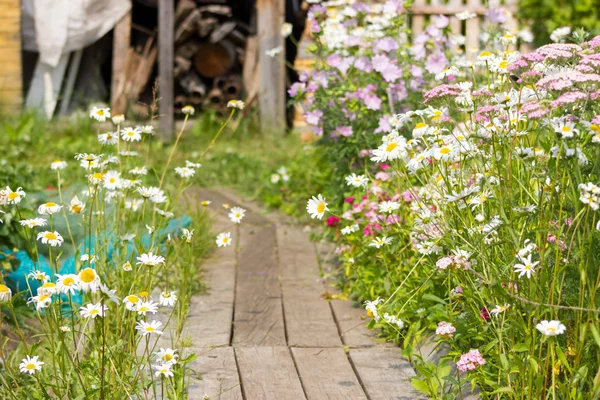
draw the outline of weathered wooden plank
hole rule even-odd
[[[0,50],[2,62],[0,65],[0,103],[2,103],[2,111],[6,113],[16,113],[20,110],[22,103],[22,78],[21,71],[22,67],[21,52],[21,34],[20,19],[21,13],[20,0],[3,0],[1,4],[0,35]]]
[[[195,347],[203,348],[229,345],[231,334],[231,330],[234,302],[235,268],[235,262],[207,260],[205,275],[209,286],[207,294],[193,296],[190,301],[189,311],[181,337],[190,339]]]
[[[307,234],[299,225],[280,225],[277,229],[277,240],[280,270],[288,344],[292,346],[317,347],[340,347],[341,343],[336,324],[327,301],[321,298],[324,288],[322,284],[318,281],[320,277],[318,261],[314,245],[309,239]]]
[[[377,339],[377,331],[368,329],[366,325],[369,321],[367,314],[363,308],[357,308],[353,307],[352,302],[348,300],[337,300],[335,299],[330,302],[338,325],[342,342],[347,346],[352,348],[377,346],[380,347],[393,347],[393,344],[383,341]]]
[[[406,400],[425,399],[427,398],[411,386],[410,379],[416,375],[410,363],[400,355],[400,349],[396,348],[363,348],[361,349],[351,349],[349,354],[360,379],[367,392],[367,394],[371,400]]]
[[[346,354],[342,348],[291,348],[304,390],[308,399],[313,400],[327,399],[330,400],[345,400],[349,399],[356,400],[368,400],[354,372]]]
[[[247,400],[295,400],[306,399],[288,347],[258,347],[242,348],[236,347],[235,352],[241,378],[243,391]]]
[[[158,36],[159,56],[159,91],[160,135],[163,140],[168,141],[174,140],[175,136],[174,127],[174,25],[174,2],[171,0],[159,0],[159,19],[158,23],[159,31]]]
[[[234,334],[233,343],[237,346],[277,346],[286,344],[284,328],[281,296],[278,277],[278,270],[276,258],[276,239],[275,228],[271,226],[257,227],[242,225],[240,229],[240,236],[236,290],[236,300],[234,320]]]
[[[280,33],[280,28],[284,22],[285,0],[256,0],[258,22],[259,54],[259,96],[261,128],[263,132],[279,134],[283,134],[285,129],[285,95],[286,81],[284,40]],[[277,47],[281,47],[281,54],[271,58],[266,52]]]
[[[113,46],[112,69],[111,96],[112,111],[113,115],[120,114],[124,114],[126,110],[126,99],[124,96],[123,88],[125,84],[126,76],[128,55],[130,50],[131,38],[131,24],[132,22],[131,11],[128,11],[123,17],[114,27]]]
[[[465,33],[466,41],[465,47],[467,59],[471,60],[475,60],[478,53],[479,47],[480,21],[479,17],[475,17],[466,21],[466,29]],[[481,5],[480,0],[468,0],[467,4],[470,9],[475,9]]]
[[[203,378],[200,380],[192,378],[189,383],[188,394],[188,399],[202,399],[205,394],[212,400],[243,400],[242,393],[233,348],[229,347],[206,350],[208,349],[191,348],[198,357],[188,367],[197,372]]]
[[[413,12],[415,13],[412,18],[412,23],[411,27],[413,39],[418,35],[423,32],[425,25],[425,18],[423,15],[419,15],[418,12]],[[414,0],[412,9],[417,9],[421,7],[425,6],[425,0]]]

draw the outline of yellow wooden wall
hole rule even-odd
[[[22,83],[21,40],[21,17],[20,0],[0,0],[0,114],[5,113],[16,113],[21,109],[22,103]]]

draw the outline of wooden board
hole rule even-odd
[[[343,343],[351,348],[379,346],[384,347],[393,347],[393,344],[381,341],[377,342],[377,331],[368,329],[366,325],[369,321],[366,311],[362,308],[354,307],[352,301],[348,300],[342,300],[332,299],[331,303]]]
[[[306,399],[291,355],[287,347],[252,347],[248,348],[234,348],[242,383],[243,392],[246,400],[297,400]]]
[[[284,22],[285,0],[257,0],[256,4],[258,20],[259,56],[259,97],[261,129],[263,133],[282,135],[285,129],[285,93],[286,87],[285,52],[284,41],[280,33],[280,28]],[[265,52],[278,47],[282,48],[281,53],[275,57],[268,56]]]
[[[411,386],[410,379],[416,375],[410,363],[401,357],[399,348],[363,348],[361,349],[351,349],[349,354],[352,361],[370,400],[407,400],[426,399],[427,397],[422,394]]]
[[[329,305],[327,301],[320,298],[325,288],[319,281],[320,274],[317,256],[314,245],[309,239],[308,235],[299,225],[279,225],[277,229],[277,240],[287,335],[289,346],[320,347],[338,347],[342,345],[336,324]]]
[[[20,110],[23,102],[22,89],[22,73],[21,44],[21,15],[20,0],[3,0],[0,4],[0,54],[2,61],[0,64],[0,112],[11,114],[17,114]]]
[[[276,239],[275,228],[271,226],[257,227],[242,225],[240,229],[240,237],[236,291],[236,306],[234,316],[234,324],[233,345],[238,346],[284,346],[286,342],[284,328],[281,296],[278,277],[278,268],[276,258]]]
[[[309,400],[319,400],[323,399],[334,400],[368,400],[357,378],[347,357],[342,348],[291,348],[304,390]]]
[[[211,350],[194,348],[192,349],[197,356],[196,360],[189,364],[189,368],[196,372],[201,376],[201,380],[193,378],[189,380],[188,395],[188,399],[202,399],[204,395],[208,395],[211,400],[243,400],[242,393],[233,348],[229,347],[224,348],[216,348]]]
[[[131,11],[128,11],[123,17],[114,27],[113,45],[112,68],[111,96],[112,112],[113,115],[124,114],[126,110],[126,100],[123,88],[125,84],[127,67],[127,61],[130,50],[131,38],[131,24],[132,22]]]
[[[159,103],[160,125],[159,134],[162,139],[166,141],[171,141],[175,139],[174,124],[174,18],[174,2],[171,0],[159,0],[159,19],[158,23],[159,31],[158,37],[159,81]]]

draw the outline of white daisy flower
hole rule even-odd
[[[375,162],[381,163],[401,158],[405,158],[407,156],[406,147],[406,139],[401,136],[395,136],[382,144],[379,148],[373,150],[373,155],[370,159]]]
[[[35,296],[30,298],[27,304],[34,303],[37,311],[49,307],[52,302],[52,298],[49,295],[45,294],[40,294],[42,295]]]
[[[71,295],[75,294],[75,290],[79,290],[79,277],[74,274],[65,274],[63,275],[57,274],[57,287],[59,292],[66,294],[70,293]]]
[[[341,229],[341,233],[344,235],[348,235],[349,234],[357,231],[359,227],[358,226],[357,224],[352,224],[354,225],[347,226]]]
[[[101,283],[100,278],[94,269],[88,267],[81,270],[78,275],[79,279],[79,283],[80,289],[84,292],[89,292],[96,293],[100,287]]]
[[[291,23],[287,23],[287,22],[283,24],[280,30],[280,32],[282,37],[286,38],[291,34],[293,29],[293,25]]]
[[[193,177],[195,173],[195,169],[187,167],[176,167],[175,170],[176,174],[183,178],[187,179]]]
[[[28,354],[22,361],[19,367],[20,372],[25,373],[32,375],[36,373],[36,371],[41,371],[44,364],[45,363],[38,360],[38,356],[30,357]]]
[[[103,156],[99,155],[84,153],[79,153],[74,158],[80,162],[80,166],[86,170],[98,168],[100,167],[100,162]]]
[[[53,162],[52,161],[50,168],[53,170],[61,170],[66,168],[67,166],[67,161],[57,160]]]
[[[346,183],[348,186],[359,187],[366,187],[369,181],[367,177],[364,175],[358,175],[354,173],[350,175],[345,177]]]
[[[120,188],[121,186],[121,182],[120,173],[116,171],[108,171],[103,177],[103,185],[106,189],[111,190],[115,190]]]
[[[26,275],[30,278],[38,281],[39,282],[45,283],[49,281],[50,279],[49,275],[42,271],[38,270],[35,270]]]
[[[138,260],[137,265],[142,265],[149,266],[151,267],[160,265],[165,263],[165,257],[156,254],[156,255],[151,252],[148,252],[150,253],[138,255],[137,260]]]
[[[111,117],[110,110],[109,108],[93,107],[92,107],[90,111],[90,118],[92,118],[98,121],[99,122],[104,122],[106,119]]]
[[[107,132],[98,135],[98,140],[100,144],[105,145],[113,145],[117,144],[119,139],[118,137],[118,133]]]
[[[141,140],[142,139],[141,130],[137,127],[134,128],[130,127],[126,127],[128,128],[123,128],[120,133],[123,140],[129,142],[136,142]]]
[[[550,321],[544,320],[536,325],[536,329],[538,329],[543,335],[548,336],[556,336],[562,334],[566,331],[566,326],[557,320],[552,320]]]
[[[191,168],[198,169],[196,168],[200,168],[203,166],[199,163],[195,163],[187,160],[185,161],[186,167]]]
[[[142,336],[147,336],[145,335],[152,334],[161,335],[163,331],[159,330],[162,326],[162,322],[158,321],[152,321],[149,323],[145,321],[140,321],[136,324],[135,328],[140,332]]]
[[[151,313],[154,314],[157,312],[158,308],[158,303],[156,303],[150,300],[151,301],[140,301],[136,303],[135,311],[140,315],[147,315],[147,313]]]
[[[306,209],[313,219],[316,218],[321,220],[325,212],[328,211],[326,200],[320,193],[317,197],[313,196],[312,199],[308,200]]]
[[[126,309],[132,311],[136,311],[137,307],[137,304],[141,301],[138,296],[131,294],[130,294],[123,299],[123,303],[125,304]]]
[[[387,245],[391,243],[393,239],[385,236],[381,236],[383,237],[377,237],[374,239],[372,241],[369,245],[370,247],[374,247],[378,249],[385,245]]]
[[[531,258],[531,254],[526,257],[520,257],[521,263],[519,263],[514,266],[515,272],[519,273],[519,277],[527,276],[527,278],[531,278],[531,276],[535,271],[536,266],[539,264],[539,261],[532,262]]]
[[[227,103],[227,107],[229,108],[233,108],[241,110],[243,110],[245,106],[245,104],[243,101],[239,100],[231,100]]]
[[[112,120],[113,124],[118,125],[124,122],[125,120],[125,118],[123,114],[117,114],[112,117]]]
[[[71,200],[70,202],[69,209],[71,213],[76,214],[80,214],[84,211],[85,207],[85,203],[81,202],[76,195]]]
[[[231,243],[231,235],[230,231],[225,233],[221,233],[217,236],[216,241],[217,246],[220,247],[225,247],[230,245]]]
[[[159,304],[162,306],[169,307],[173,307],[175,304],[177,300],[176,292],[163,291],[160,295],[159,298]]]
[[[491,314],[495,316],[497,316],[502,313],[506,311],[510,306],[510,304],[507,304],[503,305],[497,305],[491,310]]]
[[[12,296],[12,292],[10,288],[3,284],[0,284],[0,303],[2,303],[10,301]]]
[[[154,353],[155,357],[156,357],[155,361],[158,362],[162,362],[167,363],[176,364],[179,356],[176,350],[169,348],[163,349],[165,348],[160,348],[160,350]]]
[[[194,115],[195,111],[194,107],[190,105],[185,105],[181,110],[182,113],[186,115]]]
[[[26,194],[22,189],[21,187],[17,188],[17,191],[12,191],[7,185],[6,189],[1,192],[0,197],[4,197],[6,199],[6,203],[11,204],[19,204],[21,201],[26,195]]]
[[[172,369],[173,364],[169,362],[165,363],[163,363],[159,365],[153,365],[152,368],[156,370],[155,375],[156,377],[160,377],[161,375],[168,378],[169,377],[173,377],[174,375]]]
[[[142,126],[138,127],[142,133],[146,134],[153,135],[155,134],[154,127],[151,125],[145,125],[147,126]]]
[[[57,285],[53,282],[49,281],[50,282],[46,282],[41,286],[37,288],[37,294],[40,295],[48,295],[50,296],[55,294],[58,293],[58,289]]]
[[[101,303],[93,304],[91,303],[81,307],[79,311],[83,318],[90,318],[94,319],[99,316],[104,317],[107,310],[108,312],[108,307],[103,305]]]
[[[58,232],[54,231],[55,232],[47,231],[42,231],[44,232],[40,232],[37,236],[38,241],[40,239],[43,244],[48,244],[53,247],[59,247],[64,243],[64,239]]]
[[[185,228],[183,228],[181,237],[184,239],[185,239],[186,243],[190,244],[191,243],[194,231],[195,230],[189,230]]]
[[[240,223],[243,218],[244,218],[246,211],[246,210],[240,207],[232,207],[229,212],[228,217],[232,222],[236,223]]]
[[[366,310],[368,315],[376,321],[379,321],[380,317],[378,313],[377,306],[377,305],[383,301],[384,300],[378,297],[376,300],[372,301],[365,301],[364,304]]]
[[[147,174],[147,168],[144,166],[140,167],[136,167],[130,170],[129,169],[129,173],[133,175],[144,176]]]
[[[33,218],[31,219],[27,219],[19,221],[19,222],[22,226],[26,226],[30,228],[32,228],[40,226],[46,226],[47,222],[47,220],[43,218]]]
[[[397,202],[393,201],[384,201],[379,204],[379,211],[383,213],[383,212],[390,213],[399,209],[401,205]]]

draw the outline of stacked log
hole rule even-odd
[[[250,29],[242,23],[233,19],[231,7],[223,4],[208,4],[191,0],[180,0],[175,13],[175,58],[174,73],[177,84],[175,90],[175,109],[180,110],[185,104],[192,104],[197,108],[212,109],[218,112],[226,112],[226,105],[229,100],[240,98],[243,90],[242,79],[242,62]]]

